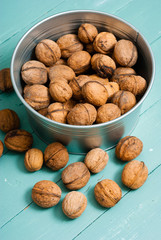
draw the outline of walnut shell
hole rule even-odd
[[[78,36],[81,41],[82,42],[86,44],[93,42],[98,33],[97,29],[94,25],[87,23],[85,23],[81,25],[78,30]]]
[[[5,146],[10,150],[16,151],[18,152],[22,152],[26,151],[32,147],[33,142],[33,138],[31,134],[25,130],[19,129],[14,129],[16,130],[12,130],[7,133],[4,140]]]
[[[13,88],[10,75],[10,70],[9,68],[5,68],[5,69],[0,70],[0,90],[4,92],[9,92],[13,90]]]
[[[22,78],[25,83],[30,85],[35,84],[45,84],[47,81],[47,69],[44,64],[38,61],[32,60],[27,62],[22,66],[21,73]]]
[[[69,100],[64,103],[63,104],[65,110],[70,111],[72,110],[77,103],[77,102],[72,99]]]
[[[43,154],[41,150],[35,148],[31,148],[33,149],[30,149],[25,153],[24,162],[26,169],[31,172],[37,171],[41,169],[43,164]]]
[[[132,136],[127,136],[123,138],[118,142],[118,143],[116,147],[115,152],[116,156],[123,161],[129,161],[137,157],[141,152],[143,148],[143,144],[141,140],[139,138]]]
[[[38,109],[38,113],[39,113],[44,116],[46,116],[48,112],[47,110],[48,108],[47,107],[39,110]]]
[[[113,73],[116,68],[116,65],[112,58],[106,55],[100,54],[94,54],[92,57],[91,61],[92,69],[96,71],[98,75],[104,78],[106,78],[111,77]]]
[[[85,100],[89,103],[93,104],[95,106],[100,106],[106,103],[108,98],[108,94],[106,89],[105,86],[98,82],[92,81],[90,81],[83,85],[82,90],[82,94]]]
[[[110,121],[117,118],[121,116],[121,111],[118,106],[112,103],[109,103],[105,104],[98,108],[97,113],[96,123],[102,123]]]
[[[57,40],[57,43],[61,50],[61,54],[63,58],[68,58],[75,52],[83,50],[83,45],[79,40],[78,36],[75,34],[68,34],[64,35]]]
[[[0,158],[2,156],[4,148],[3,143],[0,139]]]
[[[43,39],[45,40],[41,40],[37,45],[35,49],[36,58],[41,62],[45,64],[47,66],[51,66],[59,60],[61,56],[61,52],[59,47],[57,43],[52,40],[48,39]]]
[[[137,189],[141,187],[145,182],[148,176],[148,169],[144,162],[141,162],[137,160],[134,160],[126,164],[123,170],[122,175],[122,181],[124,185],[132,189]]]
[[[39,110],[46,107],[50,104],[50,100],[49,91],[47,87],[42,85],[34,84],[35,85],[28,86],[24,88],[24,98],[27,103],[33,108],[36,110]]]
[[[16,112],[10,109],[2,109],[4,110],[0,110],[0,130],[1,130],[6,133],[14,129],[18,129],[20,126],[20,121],[18,116]]]
[[[67,63],[69,66],[70,67],[73,69],[76,74],[81,74],[85,72],[85,71],[89,69],[90,65],[91,57],[89,53],[85,51],[79,51],[74,53],[68,58]]]
[[[63,102],[65,102],[71,98],[73,93],[71,88],[67,83],[63,82],[62,83],[60,82],[52,82],[49,87],[49,91],[51,96],[54,101]]]
[[[50,89],[50,85],[53,83],[58,82],[63,84],[65,82],[67,84],[68,84],[68,80],[62,77],[57,77],[53,78],[50,82],[49,87]]]
[[[50,104],[47,110],[47,112],[46,117],[54,121],[62,123],[66,123],[67,113],[68,115],[68,110],[66,109],[65,108],[63,104],[58,102],[56,102],[51,104]]]
[[[130,67],[134,66],[137,61],[138,57],[138,54],[136,46],[130,41],[128,40],[120,39],[116,44],[114,48],[114,52],[113,52],[115,60],[122,66]]]
[[[86,103],[79,103],[81,104],[76,104],[72,110],[68,113],[67,118],[67,122],[72,125],[91,125],[95,122],[97,114],[97,112],[94,106],[90,104]]]
[[[90,43],[85,45],[85,49],[89,54],[93,55],[95,52],[93,45],[93,43]]]
[[[98,34],[95,39],[93,43],[94,48],[96,52],[99,52],[104,54],[108,54],[110,50],[114,48],[114,47],[117,42],[116,38],[113,33],[107,32],[102,32]]]
[[[108,84],[109,81],[108,78],[103,78],[99,76],[96,74],[91,74],[93,75],[87,75],[91,78],[89,79],[92,79],[92,81],[96,81],[99,82],[104,85]]]
[[[53,207],[53,206],[57,205],[60,200],[61,196],[61,190],[59,186],[55,183],[51,181],[46,180],[42,180],[42,181],[37,182],[34,186],[32,190],[32,198],[35,203],[39,206],[45,208]]]
[[[90,150],[87,154],[84,160],[84,162],[88,169],[93,173],[97,173],[103,170],[107,164],[109,159],[109,157],[107,153],[103,150],[99,148],[95,148],[95,149]]]
[[[119,202],[122,196],[122,192],[121,189],[116,182],[113,181],[108,179],[105,179],[97,183],[94,189],[94,191],[95,197],[97,201],[101,206],[109,208],[114,206],[117,202]]]
[[[65,197],[62,203],[62,209],[65,215],[70,218],[73,219],[78,218],[84,211],[87,205],[87,199],[84,194],[80,192],[72,191],[73,192],[69,192]]]
[[[67,63],[65,59],[60,58],[53,66],[58,65],[67,65]]]
[[[69,66],[61,65],[56,65],[52,67],[50,67],[49,72],[49,78],[51,82],[58,78],[61,78],[59,77],[66,79],[67,81],[71,81],[75,76],[75,72],[74,74],[73,68],[72,70]]]
[[[90,173],[88,169],[84,163],[80,162],[76,162],[71,164],[70,164],[63,170],[62,175],[62,180],[64,184],[68,189],[72,190],[76,190],[81,188],[85,186],[89,180],[90,178]]]
[[[119,85],[115,82],[110,82],[104,85],[107,91],[108,95],[108,100],[110,100],[113,96],[115,93],[119,91]]]
[[[128,91],[124,91],[120,90],[114,94],[111,100],[111,102],[117,105],[121,110],[121,114],[123,114],[127,112],[136,105],[136,99],[134,95],[130,92]]]
[[[69,159],[69,155],[67,149],[62,144],[58,142],[55,142],[48,145],[44,152],[44,159],[45,165],[52,169],[54,171],[56,171],[66,166],[67,163]]]
[[[120,77],[132,75],[135,75],[136,73],[134,69],[129,67],[120,67],[116,68],[111,79],[111,81],[116,82],[118,82]]]

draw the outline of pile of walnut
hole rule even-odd
[[[35,53],[37,60],[32,60],[27,62],[22,66],[21,73],[22,78],[26,85],[24,88],[24,98],[27,103],[41,114],[52,120],[62,123],[66,123],[74,125],[90,125],[94,123],[103,123],[114,119],[129,111],[136,103],[136,97],[141,96],[145,92],[147,85],[146,80],[142,77],[138,75],[132,67],[136,64],[138,57],[137,49],[131,41],[122,39],[117,41],[116,37],[110,32],[98,32],[97,28],[91,24],[85,23],[78,28],[78,35],[74,34],[67,34],[60,37],[56,42],[52,40],[48,39],[41,40],[37,45],[35,49]]]
[[[25,152],[24,163],[27,170],[32,172],[40,170],[44,164],[52,170],[56,171],[64,168],[61,177],[62,181],[66,188],[73,190],[66,195],[62,203],[62,209],[65,215],[73,219],[79,217],[84,211],[87,205],[87,198],[83,193],[75,191],[85,186],[88,182],[90,178],[90,172],[95,174],[103,170],[107,165],[109,158],[108,154],[103,150],[99,148],[95,148],[89,151],[85,157],[84,162],[76,162],[66,166],[69,160],[69,155],[66,147],[59,142],[55,142],[48,145],[43,153],[42,151],[36,148],[32,148],[33,138],[31,134],[25,130],[19,129],[20,125],[20,121],[18,115],[13,110],[7,109],[0,110],[0,130],[4,131],[6,134],[4,141],[6,147],[10,150],[20,152]],[[122,183],[131,189],[136,189],[142,187],[148,176],[148,169],[144,163],[137,160],[132,160],[135,158],[142,152],[143,144],[137,137],[131,136],[127,136],[120,140],[116,147],[115,152],[117,158],[123,161],[131,161],[123,167],[122,176]],[[56,205],[60,201],[62,192],[59,186],[54,182],[46,180],[42,180],[35,184],[32,190],[32,198],[35,203],[41,207],[48,208]],[[119,186],[115,181],[108,179],[104,179],[96,184],[94,190],[94,194],[97,201],[101,206],[109,208],[114,206],[118,202],[119,202],[122,196],[122,192]],[[3,153],[3,144],[0,140],[0,158]]]

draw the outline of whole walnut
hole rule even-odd
[[[136,96],[136,95],[140,95],[144,93],[147,87],[147,83],[145,79],[143,77],[134,75],[127,75],[129,76],[124,76],[120,77],[118,81],[117,81],[119,85],[120,90],[128,91],[132,93]]]
[[[13,88],[10,75],[10,70],[9,68],[5,68],[5,69],[0,70],[0,90],[4,92],[9,92],[13,90]]]
[[[138,54],[136,46],[130,41],[129,40],[121,39],[116,44],[114,48],[114,52],[113,52],[115,60],[122,66],[130,67],[134,66],[137,61],[138,57]]]
[[[12,130],[7,133],[4,140],[5,146],[10,150],[16,151],[18,152],[22,152],[26,151],[32,147],[33,142],[33,138],[31,134],[25,130],[21,129],[14,129],[16,130]]]
[[[55,41],[48,39],[43,39],[45,40],[41,40],[37,45],[35,49],[35,53],[36,57],[39,61],[43,63],[47,66],[51,66],[59,60],[61,56],[61,52],[59,47],[57,43]]]
[[[36,148],[31,148],[33,149],[30,149],[25,153],[24,162],[26,169],[31,172],[37,171],[41,169],[43,164],[43,155],[42,151]]]
[[[114,94],[111,100],[111,102],[117,105],[121,110],[121,114],[123,114],[127,112],[136,105],[136,99],[135,97],[131,92],[127,91],[120,90]]]
[[[51,181],[46,180],[42,180],[42,181],[37,182],[34,186],[32,190],[32,198],[35,203],[39,206],[45,208],[53,207],[53,206],[57,205],[60,200],[61,196],[61,192],[62,194],[60,187],[55,183]]]
[[[73,70],[73,68],[72,70],[69,66],[61,65],[55,65],[52,67],[50,67],[49,72],[49,78],[51,82],[54,81],[56,80],[54,79],[61,78],[59,77],[66,79],[67,81],[71,81],[75,76],[75,74]]]
[[[99,148],[95,148],[95,149],[90,150],[87,154],[84,160],[84,162],[88,169],[93,173],[97,173],[103,170],[107,164],[109,159],[109,157],[107,153],[103,150]]]
[[[38,113],[39,113],[44,116],[46,116],[48,112],[47,109],[49,108],[47,107],[39,110],[38,109]]]
[[[57,102],[50,104],[48,108],[47,107],[47,112],[46,117],[54,121],[62,123],[66,123],[67,113],[68,115],[68,110],[66,109],[65,108],[63,104],[58,102]]]
[[[64,184],[68,189],[72,190],[76,190],[81,188],[85,186],[89,180],[90,178],[90,173],[88,169],[84,163],[80,162],[76,162],[71,164],[70,164],[63,170],[62,175],[62,180]]]
[[[46,148],[44,152],[44,159],[45,165],[52,169],[52,170],[56,171],[66,166],[67,163],[69,159],[69,155],[67,150],[65,146],[58,142],[54,142],[54,143],[49,144]]]
[[[77,100],[79,100],[83,99],[82,92],[82,88],[85,83],[90,81],[91,80],[89,76],[85,75],[80,75],[77,77],[73,78],[72,82],[71,80],[69,84],[69,85],[71,88],[73,92],[73,98]]]
[[[102,123],[110,121],[117,118],[121,116],[121,111],[118,106],[112,103],[109,103],[105,104],[98,108],[97,113],[96,123]]]
[[[108,94],[106,89],[105,86],[98,82],[92,81],[90,81],[83,85],[82,90],[82,94],[85,100],[89,103],[93,104],[95,106],[100,106],[106,103],[108,98]]]
[[[115,93],[119,91],[119,87],[118,83],[114,82],[110,82],[104,85],[106,88],[108,95],[108,100],[110,100],[113,96]]]
[[[68,83],[62,82],[63,83],[59,82],[52,82],[49,87],[49,91],[51,96],[54,101],[63,102],[65,102],[71,98],[73,93],[72,94],[72,90]]]
[[[85,51],[79,51],[74,53],[68,58],[67,63],[69,66],[70,67],[73,69],[76,74],[81,74],[85,72],[85,71],[89,69],[91,60],[91,57],[89,53]]]
[[[99,76],[96,74],[91,74],[93,75],[87,75],[91,78],[89,79],[92,79],[92,81],[96,81],[99,82],[104,85],[108,84],[109,81],[108,78],[103,78]]]
[[[97,29],[94,25],[87,23],[85,23],[81,25],[78,30],[78,36],[81,41],[82,42],[86,44],[91,43],[93,42],[98,33]]]
[[[28,86],[24,88],[24,98],[27,103],[33,108],[36,110],[38,110],[46,107],[50,104],[50,100],[49,91],[47,87],[42,85],[37,84],[33,84],[35,85]]]
[[[16,112],[10,109],[2,109],[4,110],[0,110],[0,130],[1,130],[6,133],[14,129],[18,129],[20,126],[20,121],[18,116]]]
[[[123,161],[128,161],[132,160],[138,156],[141,152],[143,148],[143,144],[141,140],[139,138],[132,136],[127,136],[123,138],[118,142],[118,143],[116,147],[115,152],[116,156]]]
[[[134,75],[136,75],[136,73],[134,69],[129,67],[119,67],[117,68],[116,68],[112,76],[111,81],[116,82],[118,83],[119,79],[125,76]]]
[[[95,121],[96,120],[97,112],[94,106],[90,104],[86,103],[79,103],[81,104],[76,104],[73,109],[69,112],[67,116],[67,120],[68,124],[75,125],[92,125]]]
[[[145,182],[148,176],[148,169],[144,162],[141,162],[137,160],[134,160],[126,164],[122,172],[122,181],[124,185],[132,189],[137,189],[141,187]]]
[[[108,54],[110,50],[114,48],[114,47],[117,42],[116,38],[113,33],[107,32],[100,32],[96,37],[93,43],[94,48],[96,52],[102,53],[104,54]]]
[[[95,197],[97,201],[101,206],[109,208],[114,206],[117,202],[119,202],[122,196],[122,192],[120,187],[119,187],[117,183],[112,180],[106,179],[103,180],[97,183],[94,189],[94,191]]]
[[[2,156],[4,148],[3,143],[0,139],[0,158]]]
[[[91,61],[92,69],[96,71],[98,75],[104,78],[106,78],[111,77],[113,73],[116,68],[116,65],[112,58],[106,55],[100,54],[94,54],[92,57]]]
[[[62,203],[62,209],[65,215],[70,218],[73,219],[78,218],[84,211],[87,205],[87,199],[84,194],[80,192],[72,191],[73,192],[69,192],[65,197]]]
[[[68,58],[75,52],[83,50],[83,45],[79,40],[78,36],[75,34],[68,34],[61,36],[57,41],[57,43],[61,50],[61,54],[63,58]]]
[[[25,83],[30,85],[35,84],[45,84],[47,81],[47,69],[44,64],[38,61],[32,60],[27,62],[22,66],[21,73],[22,78]]]

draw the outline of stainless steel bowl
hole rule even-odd
[[[115,16],[100,12],[92,11],[76,11],[66,12],[52,16],[40,22],[31,28],[22,38],[19,42],[13,54],[11,65],[11,75],[13,86],[17,95],[26,108],[32,128],[35,132],[44,142],[49,143],[55,141],[59,141],[66,145],[70,153],[85,153],[90,149],[96,147],[100,147],[103,149],[109,149],[116,145],[120,138],[130,134],[136,126],[139,119],[139,115],[142,104],[151,89],[154,79],[154,59],[150,48],[144,37],[132,26],[126,22]],[[21,68],[24,63],[33,57],[35,47],[39,41],[45,38],[56,40],[64,34],[72,33],[76,33],[79,26],[84,22],[91,23],[97,27],[99,31],[108,31],[114,33],[119,38],[129,39],[134,42],[137,47],[139,54],[139,58],[136,67],[137,72],[145,78],[148,83],[148,87],[143,97],[139,101],[136,106],[131,109],[130,111],[118,118],[109,122],[90,126],[76,126],[55,122],[41,115],[28,105],[22,97],[22,85],[20,73]]]

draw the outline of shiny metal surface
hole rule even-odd
[[[147,96],[153,84],[155,68],[153,55],[147,42],[144,38],[134,27],[117,17],[100,12],[86,11],[82,10],[82,11],[67,12],[52,16],[44,20],[37,24],[28,31],[19,42],[13,54],[11,65],[11,75],[13,86],[17,95],[26,108],[32,128],[41,139],[47,143],[50,143],[54,141],[59,141],[66,145],[70,153],[84,153],[94,147],[100,147],[104,149],[109,149],[116,145],[120,138],[129,134],[130,134],[135,127],[139,119],[139,114],[143,101]],[[82,22],[88,22],[93,24],[101,31],[109,31],[115,34],[119,38],[129,39],[136,43],[139,53],[139,58],[136,67],[136,72],[146,78],[148,83],[148,87],[143,97],[139,101],[136,106],[127,113],[120,117],[112,121],[106,123],[89,126],[77,126],[58,123],[50,120],[41,115],[29,106],[24,100],[22,94],[22,85],[20,73],[21,66],[27,61],[32,58],[34,58],[34,48],[39,41],[45,38],[49,38],[55,40],[64,34],[71,33],[75,33]]]

